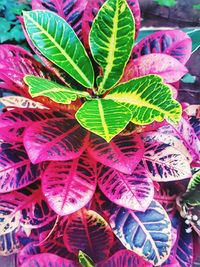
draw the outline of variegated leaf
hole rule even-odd
[[[16,235],[17,235],[18,228],[17,228],[12,231],[8,233],[4,234],[3,235],[1,231],[0,240],[0,256],[8,256],[12,254],[17,253],[20,251],[20,244],[18,240]]]
[[[193,116],[189,119],[189,121],[191,125],[194,130],[195,133],[199,140],[200,140],[200,118]]]
[[[190,164],[189,163],[185,156],[180,152],[172,147],[166,144],[156,142],[150,143],[146,142],[145,147],[146,149],[142,160],[142,164],[145,169],[149,171],[149,174],[151,178],[155,181],[164,182],[180,180],[188,178],[192,177],[191,176]]]
[[[142,125],[151,123],[154,121],[162,122],[165,118],[171,122],[176,123],[180,120],[181,116],[181,106],[177,101],[173,99],[172,94],[170,87],[164,84],[161,77],[154,75],[149,75],[139,78],[133,79],[128,82],[120,84],[113,89],[106,95],[105,99],[111,99],[127,107],[131,110],[132,114],[132,122],[136,124]]]
[[[153,184],[151,180],[148,176],[148,174],[142,166],[138,165],[134,171],[130,174],[124,174],[119,171],[103,165],[99,165],[99,168],[97,169],[98,177],[98,182],[99,186],[102,191],[110,200],[118,205],[135,210],[144,212],[150,204],[153,198],[154,193],[154,189]]]
[[[107,258],[109,254],[113,241],[113,235],[109,225],[101,216],[94,211],[90,210],[83,209],[78,212],[70,215],[69,220],[64,232],[64,241],[66,246],[68,250],[76,254],[81,250],[94,260],[95,263],[103,260]]]
[[[83,207],[89,202],[93,195],[95,191],[96,186],[95,165],[93,161],[88,158],[86,153],[79,158],[69,161],[63,161],[65,162],[58,161],[56,162],[52,161],[48,166],[42,178],[42,188],[45,195],[49,204],[55,212],[61,216],[70,214],[77,211]]]
[[[103,75],[97,77],[97,84],[99,89],[98,93],[101,94],[107,90],[111,88],[119,81],[123,74],[124,68],[130,56],[133,46],[135,31],[134,22],[133,17],[129,8],[125,0],[107,0],[104,4],[99,11],[93,22],[89,37],[89,42],[91,51],[93,56],[95,60],[102,68]]]
[[[35,165],[31,163],[26,152],[22,143],[9,144],[9,143],[2,142],[0,145],[0,193],[4,193],[8,192],[25,187],[30,184],[39,179],[44,170],[45,164],[37,164]]]
[[[130,174],[132,173],[142,158],[144,151],[144,146],[142,140],[138,134],[131,134],[126,136],[118,136],[108,143],[101,138],[95,135],[91,137],[90,145],[89,145],[87,150],[92,157],[97,161],[105,165],[115,169],[123,173]]]
[[[89,133],[85,129],[81,128],[77,121],[70,116],[66,114],[66,118],[60,118],[55,116],[54,118],[50,118],[44,122],[36,122],[26,130],[24,137],[24,143],[25,147],[30,159],[33,163],[37,163],[42,161],[51,160],[55,161],[58,160],[70,160],[79,157],[86,148],[89,137]]]
[[[10,110],[14,108],[26,108],[43,109],[48,109],[45,106],[38,102],[32,100],[25,97],[19,96],[5,96],[0,98],[0,103],[4,105],[4,107],[5,105],[7,110]]]
[[[48,11],[40,10],[35,10],[28,12],[24,12],[24,20],[26,29],[31,40],[35,46],[42,54],[59,67],[65,71],[76,80],[81,84],[86,87],[92,88],[94,81],[94,74],[92,65],[90,60],[82,44],[78,38],[73,30],[66,21],[54,13]]]
[[[145,213],[141,212],[134,212],[128,209],[123,208],[119,208],[110,218],[110,223],[113,230],[116,236],[117,236],[127,249],[131,250],[151,263],[155,266],[160,266],[168,257],[170,253],[171,247],[171,224],[166,212],[159,203],[153,200],[148,208]]]
[[[78,254],[79,260],[79,264],[80,262],[81,266],[86,267],[95,267],[94,263],[90,257],[86,254],[80,250]]]

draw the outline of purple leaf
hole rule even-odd
[[[23,138],[25,130],[29,127],[35,122],[41,121],[45,122],[51,118],[60,117],[65,117],[65,114],[58,112],[49,110],[32,108],[15,108],[0,115],[0,127],[2,130],[0,133],[0,137],[5,141],[9,141],[7,142],[13,141],[18,142],[23,141]]]
[[[97,265],[97,267],[126,267],[130,266],[135,267],[151,267],[152,265],[136,254],[131,251],[127,250],[123,249],[125,250],[120,250],[107,260]]]
[[[32,0],[32,9],[39,9],[41,10],[46,9],[52,11],[56,13],[61,17],[65,19],[71,26],[79,37],[81,37],[81,31],[82,19],[83,13],[86,7],[87,1],[88,0],[69,0],[65,1],[41,0]]]
[[[18,266],[22,266],[23,263],[31,257],[31,256],[40,254],[41,253],[40,248],[41,247],[37,246],[37,242],[33,242],[28,244],[24,247],[22,248],[21,249],[17,255],[17,260]]]
[[[190,57],[192,48],[192,43],[190,37],[185,33],[179,30],[164,30],[152,34],[148,36],[143,39],[136,45],[135,46],[133,50],[132,58],[136,58],[147,54],[156,53],[162,53],[167,54],[175,58],[184,64],[187,62]]]
[[[0,143],[0,193],[4,193],[8,192],[25,187],[40,178],[46,164],[39,164],[33,165],[30,161],[22,143],[8,144],[10,143]]]
[[[108,255],[109,255],[110,249],[113,243],[113,235],[110,227],[106,221],[97,213],[91,210],[82,209],[78,212],[70,215],[69,220],[64,232],[64,241],[67,249],[73,253],[78,254],[79,250],[83,251],[85,253],[96,262],[98,262],[107,259]]]
[[[151,202],[153,198],[154,190],[152,180],[148,176],[148,174],[142,166],[138,165],[131,175],[129,174],[125,174],[109,167],[102,165],[100,165],[97,171],[98,173],[98,183],[100,188],[105,195],[113,202],[118,205],[134,210],[143,211],[143,212],[147,209]]]
[[[41,254],[32,256],[27,259],[21,266],[22,267],[50,267],[48,266],[55,267],[80,267],[80,265],[74,261],[69,260],[65,259],[53,254],[49,253],[43,253]]]
[[[88,2],[84,11],[82,26],[82,32],[83,40],[85,47],[89,48],[89,43],[88,39],[90,30],[92,23],[98,12],[101,6],[104,4],[105,0],[94,1],[92,0],[88,0]],[[137,0],[127,0],[127,2],[133,14],[135,21],[135,25],[136,29],[135,38],[137,37],[140,26],[140,12],[139,1]]]
[[[42,185],[43,191],[47,199],[49,204],[56,213],[62,216],[70,214],[77,211],[83,207],[89,202],[93,195],[95,191],[96,187],[96,178],[94,169],[95,165],[91,160],[90,161],[85,153],[79,158],[68,161],[63,162],[59,161],[51,162],[47,168],[42,178]]]
[[[36,163],[48,160],[54,160],[52,161],[63,160],[70,160],[79,157],[83,152],[86,148],[89,138],[89,133],[79,125],[77,121],[67,114],[65,118],[61,118],[57,117],[51,118],[43,122],[36,122],[26,130],[24,137],[24,143],[25,147],[30,159],[34,163]]]
[[[191,126],[192,126],[193,129],[195,133],[199,140],[200,140],[200,118],[198,118],[194,116],[190,117],[189,121]]]
[[[140,136],[136,134],[125,136],[119,136],[115,137],[112,141],[108,143],[101,138],[95,135],[92,136],[88,150],[89,153],[95,160],[100,162],[105,165],[127,174],[131,174],[134,170],[141,159],[143,155],[144,151],[144,146]]]
[[[161,182],[166,182],[180,180],[188,178],[192,177],[191,176],[190,164],[189,163],[185,156],[177,150],[170,146],[169,145],[157,142],[147,142],[146,141],[145,146],[146,149],[142,160],[142,164],[145,169],[149,171],[149,175],[154,181]]]
[[[179,81],[188,71],[186,67],[180,62],[176,59],[171,56],[164,54],[160,54],[152,53],[154,54],[145,55],[135,59],[131,60],[127,65],[125,69],[123,78],[122,78],[121,82],[124,82],[132,79],[138,77],[145,76],[149,74],[155,74],[161,76],[164,80],[165,83],[173,83]]]
[[[4,234],[1,233],[0,238],[0,256],[8,256],[12,254],[17,253],[20,251],[20,244],[17,238],[17,235],[18,227],[11,232]]]

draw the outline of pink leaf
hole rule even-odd
[[[24,97],[18,96],[14,96],[10,95],[12,96],[8,96],[2,97],[0,99],[0,103],[6,106],[6,110],[10,110],[16,108],[22,108],[26,109],[26,108],[43,109],[47,109],[47,108],[38,102],[34,101]]]
[[[126,267],[130,266],[135,267],[152,267],[152,265],[146,261],[144,259],[133,252],[125,249],[124,250],[120,250],[107,260],[97,265],[97,267]]]
[[[55,255],[50,253],[43,253],[41,254],[32,256],[27,259],[21,266],[22,267],[50,267],[48,266],[55,267],[80,267],[80,265],[74,261],[68,260]]]
[[[162,53],[170,55],[178,60],[183,64],[187,62],[190,57],[192,48],[192,43],[190,37],[185,33],[179,30],[164,30],[152,34],[148,36],[143,39],[136,45],[135,46],[133,50],[132,58],[137,58],[144,55],[154,53]]]
[[[82,30],[83,40],[85,47],[89,47],[88,39],[90,30],[92,23],[98,12],[98,11],[103,4],[104,4],[105,0],[94,1],[92,0],[88,0],[88,2],[84,12],[82,26]],[[127,2],[133,14],[135,20],[135,24],[136,30],[135,38],[136,40],[140,26],[140,12],[139,1],[137,0],[127,0]]]
[[[78,157],[82,154],[86,147],[88,142],[89,137],[89,133],[79,125],[77,121],[70,116],[66,114],[66,118],[60,118],[55,116],[54,118],[50,118],[44,122],[36,122],[26,130],[24,137],[24,143],[25,147],[30,159],[34,163],[36,163],[48,160],[55,160],[53,161],[62,160],[70,160]]]
[[[43,171],[46,164],[39,164],[33,165],[30,161],[22,143],[9,144],[4,142],[5,143],[0,143],[0,193],[4,193],[8,192],[25,187],[30,184],[39,179]]]
[[[154,191],[152,182],[144,168],[139,165],[137,167],[131,175],[124,174],[116,170],[109,167],[103,166],[105,165],[100,165],[98,172],[98,183],[100,188],[105,195],[113,202],[118,205],[135,210],[144,212],[150,204],[153,198]]]
[[[18,142],[23,141],[23,138],[25,130],[29,127],[35,122],[42,121],[44,122],[50,119],[50,118],[61,117],[61,118],[65,116],[65,114],[58,112],[49,110],[30,108],[15,108],[0,115],[0,127],[2,130],[0,133],[0,137],[5,141],[13,141]]]
[[[68,250],[76,254],[81,250],[89,256],[95,261],[93,262],[98,262],[107,259],[108,255],[109,255],[110,249],[113,243],[113,234],[109,225],[100,215],[95,212],[91,210],[82,209],[78,212],[70,215],[68,224],[66,226],[64,233],[64,241],[66,246]]]
[[[181,79],[181,77],[185,75],[188,71],[186,67],[176,59],[168,55],[163,54],[159,54],[153,53],[154,54],[145,55],[135,59],[131,60],[128,64],[125,69],[123,78],[122,78],[121,82],[124,82],[132,79],[138,77],[145,76],[151,74],[155,74],[161,76],[164,80],[164,82],[169,83],[173,83]]]
[[[100,162],[105,165],[127,174],[131,174],[134,170],[141,159],[143,155],[144,151],[144,146],[142,141],[138,134],[134,134],[126,136],[119,136],[115,137],[112,141],[108,143],[101,138],[95,135],[92,136],[90,144],[88,148],[89,153],[95,160]]]
[[[88,159],[86,155],[82,155],[81,157],[70,161],[61,162],[59,161],[55,162],[51,162],[47,168],[42,178],[42,185],[43,191],[47,199],[49,204],[56,213],[62,216],[75,212],[85,206],[89,202],[93,195],[95,191],[96,185],[96,179],[94,171],[94,166],[93,162]]]

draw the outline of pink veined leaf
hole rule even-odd
[[[93,21],[102,5],[104,4],[105,0],[97,0],[99,1],[88,0],[88,2],[84,11],[82,22],[82,33],[84,45],[85,47],[89,48],[89,42],[88,40],[89,34],[91,27]],[[127,0],[127,2],[133,14],[135,21],[136,32],[135,35],[135,40],[137,37],[140,26],[140,12],[139,1],[137,0]]]
[[[40,188],[40,184],[35,183],[25,188],[12,192],[4,194],[1,194],[0,199],[0,212],[1,226],[0,224],[1,233],[7,233],[12,231],[20,225],[26,228],[32,229],[36,228],[36,229],[46,224],[55,219],[56,215],[48,206],[46,199],[42,193]]]
[[[85,129],[81,127],[78,123],[73,117],[66,114],[66,118],[61,118],[57,117],[51,118],[43,122],[36,122],[25,131],[24,138],[24,143],[25,147],[30,159],[34,164],[40,162],[48,160],[52,160],[54,161],[61,160],[61,161],[74,159],[79,157],[87,147],[89,138],[89,133]]]
[[[82,37],[81,33],[82,19],[83,13],[86,7],[87,3],[88,0],[68,0],[64,1],[56,0],[32,0],[32,9],[37,9],[44,10],[46,9],[56,13],[67,21],[79,37]]]
[[[0,82],[0,89],[6,90],[4,89],[8,90],[13,93],[13,92],[16,93],[20,94],[26,97],[28,97],[28,92],[24,88],[20,88],[15,82],[11,80],[8,76],[1,72],[1,69],[0,72],[0,80],[3,80],[1,81]]]
[[[169,55],[164,54],[152,53],[154,54],[150,54],[139,57],[130,61],[127,65],[124,72],[124,76],[122,78],[121,82],[124,82],[132,79],[138,77],[145,76],[149,74],[155,74],[161,76],[164,80],[165,83],[173,83],[181,79],[188,71],[186,67],[180,62],[175,58]]]
[[[0,256],[8,256],[19,252],[21,248],[20,244],[17,238],[18,227],[12,231],[8,233],[4,234],[3,235],[1,231],[0,240]]]
[[[119,136],[115,137],[112,141],[108,143],[104,140],[96,135],[92,135],[90,143],[88,147],[88,152],[95,160],[100,162],[105,165],[127,174],[131,174],[134,170],[141,159],[144,153],[144,146],[142,140],[138,134],[133,134],[126,136]]]
[[[199,140],[200,140],[200,118],[193,116],[189,118],[189,122],[193,129],[195,133]]]
[[[29,127],[35,122],[42,121],[44,122],[50,119],[50,118],[54,119],[55,117],[60,118],[62,118],[66,116],[66,114],[59,112],[56,111],[32,108],[15,108],[11,110],[1,114],[0,117],[0,129],[1,127],[0,138],[1,138],[5,141],[12,142],[12,141],[19,142],[23,142],[23,138],[25,130]]]
[[[69,220],[64,232],[64,241],[67,249],[73,253],[78,254],[79,250],[80,250],[87,254],[96,263],[101,261],[107,259],[109,255],[110,249],[113,243],[113,234],[110,227],[106,221],[98,214],[94,211],[90,210],[82,209],[77,212],[70,215]]]
[[[38,164],[32,164],[29,159],[27,154],[22,143],[9,144],[9,143],[2,142],[0,145],[0,193],[4,193],[19,189],[27,186],[40,178],[44,170],[46,163]]]
[[[133,172],[132,174],[125,174],[109,167],[99,164],[99,168],[97,169],[98,177],[98,183],[100,188],[105,195],[113,202],[118,205],[135,210],[142,211],[144,212],[148,207],[153,199],[154,189],[152,180],[148,176],[148,172],[146,172],[144,168],[139,164]]]
[[[32,256],[27,259],[21,266],[22,267],[49,267],[47,266],[56,267],[80,267],[80,266],[77,262],[62,258],[56,255],[49,253],[43,253],[41,254]]]
[[[167,261],[167,263],[162,264],[161,267],[182,267],[179,263],[178,261],[174,256],[170,255]]]
[[[95,164],[88,158],[86,154],[83,154],[81,157],[68,161],[63,162],[59,161],[52,161],[47,168],[42,178],[42,189],[46,197],[49,204],[54,211],[61,216],[70,214],[77,211],[86,205],[90,200],[95,192],[96,186]]]
[[[173,147],[163,143],[155,142],[146,142],[145,145],[146,149],[141,163],[145,170],[149,170],[149,175],[154,181],[161,182],[166,182],[180,180],[190,178],[191,174],[190,165],[186,157],[180,152]]]
[[[28,258],[35,255],[39,255],[41,253],[40,248],[37,244],[37,242],[30,242],[32,243],[28,243],[27,245],[20,249],[19,253],[17,255],[17,263],[18,265],[16,266],[20,266],[25,262],[26,262],[27,259],[30,259]]]
[[[111,257],[105,261],[101,263],[97,264],[97,267],[126,267],[130,266],[135,267],[152,267],[152,264],[151,264],[144,260],[144,259],[133,252],[125,249],[123,250],[121,250],[116,253]]]
[[[175,58],[181,62],[183,65],[187,62],[190,57],[192,49],[192,42],[189,36],[185,33],[180,30],[162,30],[164,31],[159,31],[148,36],[143,39],[137,44],[135,46],[133,50],[132,58],[137,58],[144,55],[154,53],[162,53],[167,54]]]

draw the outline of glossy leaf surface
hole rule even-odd
[[[64,241],[66,246],[68,250],[74,253],[78,254],[79,250],[83,251],[85,253],[95,261],[93,262],[98,262],[103,260],[107,258],[111,247],[113,242],[113,235],[109,225],[102,217],[92,210],[87,210],[83,209],[78,212],[71,215],[65,229],[64,236]]]
[[[24,143],[25,147],[30,159],[33,163],[37,163],[42,161],[51,160],[70,160],[79,157],[85,149],[87,145],[89,134],[84,129],[80,127],[76,120],[66,114],[66,118],[55,117],[45,121],[46,122],[37,122],[35,123],[27,129],[24,138]]]
[[[142,141],[139,135],[135,134],[131,134],[126,136],[118,136],[108,143],[101,138],[95,135],[92,136],[90,143],[87,150],[92,157],[97,161],[105,165],[115,169],[123,173],[131,174],[137,165],[140,161],[143,155],[144,151],[144,146]]]
[[[132,15],[128,5],[125,0],[108,0],[101,8],[98,13],[92,25],[89,38],[90,48],[93,56],[95,60],[102,68],[103,75],[97,78],[97,83],[99,90],[99,94],[114,86],[118,82],[121,77],[123,73],[124,68],[130,56],[132,50],[134,38],[134,23]]]
[[[29,87],[29,92],[32,97],[45,96],[58,103],[65,104],[70,104],[71,102],[76,100],[77,98],[84,97],[90,98],[90,97],[89,93],[76,90],[56,83],[45,79],[33,76],[26,76],[24,80]]]
[[[30,184],[39,179],[43,171],[44,164],[39,164],[33,165],[30,161],[22,143],[9,144],[9,143],[4,142],[0,144],[0,193],[4,193],[8,192],[25,187]]]
[[[88,56],[87,55],[85,50],[77,36],[75,34],[73,30],[62,18],[51,12],[47,11],[37,11],[24,12],[24,20],[26,28],[30,38],[35,46],[42,54],[59,67],[64,70],[76,80],[86,87],[93,88],[94,75],[92,65]]]
[[[153,184],[147,173],[142,166],[138,165],[134,171],[130,174],[124,174],[119,171],[103,165],[100,165],[97,170],[98,176],[98,183],[100,188],[105,195],[113,202],[118,205],[132,210],[143,211],[143,212],[147,209],[151,202],[153,198],[154,192]]]
[[[61,162],[61,161],[54,162],[52,161],[47,168],[42,178],[42,188],[45,195],[47,199],[49,204],[56,213],[62,216],[70,214],[77,211],[83,207],[89,202],[93,195],[95,191],[96,187],[96,179],[94,169],[95,165],[85,154],[80,157],[70,161]]]
[[[86,267],[93,267],[95,266],[93,261],[92,260],[88,255],[81,251],[79,251],[78,258],[79,256],[79,261],[81,265],[81,266]]]
[[[190,37],[185,33],[179,30],[162,30],[164,31],[159,31],[148,36],[143,39],[137,44],[134,46],[132,57],[134,58],[139,57],[143,55],[154,53],[164,53],[169,55],[175,58],[184,64],[187,62],[191,54],[192,44]]]
[[[180,198],[184,201],[183,202],[193,206],[200,205],[200,170],[194,174],[190,180],[190,181],[188,185],[186,193]]]
[[[18,228],[17,228],[11,232],[10,232],[6,234],[2,234],[1,232],[0,239],[0,256],[7,256],[11,255],[20,251],[20,244],[17,238],[17,234]]]
[[[142,164],[147,171],[148,169],[150,177],[155,181],[164,182],[180,180],[191,177],[191,174],[190,165],[188,161],[184,155],[177,150],[170,146],[166,144],[158,143],[159,142],[149,143],[148,142],[144,145],[146,149],[142,160]]]
[[[88,130],[100,136],[108,142],[115,136],[123,130],[131,119],[131,113],[129,109],[109,99],[108,100],[102,99],[96,99],[94,100],[85,102],[77,112],[76,114],[76,118],[81,125]]]
[[[150,74],[154,74],[158,75],[162,77],[165,83],[173,83],[179,81],[188,71],[186,67],[176,59],[168,55],[164,54],[153,53],[151,54],[145,55],[130,61],[127,65],[125,69],[123,79],[122,77],[122,82],[124,82],[132,79],[138,77],[144,76]]]
[[[107,99],[111,99],[122,104],[130,109],[132,113],[132,122],[141,125],[148,124],[154,121],[162,122],[165,118],[169,121],[176,123],[180,120],[181,112],[181,107],[179,103],[172,98],[172,92],[169,86],[165,85],[160,77],[155,75],[149,75],[147,76],[130,80],[129,82],[123,83],[117,86],[108,93],[105,98]]]
[[[159,266],[168,258],[171,248],[171,224],[166,212],[159,203],[153,200],[151,204],[145,213],[141,212],[134,212],[130,210],[124,208],[120,208],[111,216],[110,221],[111,226],[114,232],[126,248],[135,252],[142,257],[155,266]],[[132,233],[132,235],[129,234]]]

